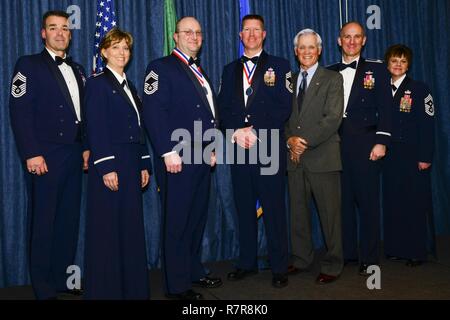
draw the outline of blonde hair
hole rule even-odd
[[[104,36],[100,43],[99,47],[102,59],[107,63],[107,60],[104,56],[102,52],[103,49],[107,49],[112,46],[113,43],[119,42],[123,40],[124,38],[130,50],[131,51],[133,43],[133,38],[131,34],[125,31],[123,31],[118,28],[113,28]]]

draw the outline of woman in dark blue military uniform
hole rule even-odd
[[[416,81],[406,75],[412,61],[412,50],[404,45],[394,45],[387,49],[385,57],[391,77],[392,94],[394,99],[392,142],[383,165],[383,201],[384,223],[384,244],[385,254],[391,259],[405,259],[408,266],[417,266],[427,259],[427,226],[431,222],[432,211],[430,169],[432,160],[434,141],[434,110],[433,99],[428,88],[424,83]]]
[[[132,38],[130,34],[116,28],[107,33],[100,44],[101,54],[107,65],[103,72],[89,79],[86,86],[86,114],[91,155],[88,185],[84,275],[86,299],[149,299],[149,286],[145,242],[143,215],[142,190],[149,182],[150,161],[141,124],[141,102],[132,83],[127,80],[124,70],[131,56]]]

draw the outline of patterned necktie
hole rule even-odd
[[[297,96],[297,99],[298,113],[300,113],[303,100],[307,87],[307,79],[308,73],[305,71],[304,71],[300,74],[302,74],[302,80],[300,85],[299,92]]]

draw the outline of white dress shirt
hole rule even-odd
[[[302,73],[304,71],[306,71],[308,75],[307,76],[307,86],[305,89],[305,93],[318,67],[318,62],[315,63],[315,64],[308,69],[306,70],[300,68],[300,72],[297,79],[297,85],[296,83],[297,93],[297,97],[300,90],[300,86],[303,78]]]
[[[345,119],[346,115],[346,111],[352,87],[356,73],[356,69],[354,69],[349,67],[340,72],[343,77],[344,97],[344,114],[343,116]],[[348,64],[354,62],[352,61],[356,61],[358,66],[359,61],[360,57],[358,57],[350,62],[346,63],[342,57],[342,63]]]
[[[244,101],[246,107],[246,105],[249,97],[246,93],[246,91],[250,86],[250,85],[244,72],[243,73],[243,83]],[[250,71],[251,70],[252,70],[255,65],[252,61],[251,62],[250,60],[246,63]],[[260,51],[260,52],[255,55],[251,57],[247,56],[244,52],[244,56],[249,57],[247,58],[259,57],[261,54],[263,50]],[[256,69],[256,67],[254,71],[253,69],[252,78],[250,79],[252,79],[255,73]],[[245,64],[243,66],[245,69]]]
[[[80,108],[80,100],[78,84],[73,70],[71,66],[70,66],[64,62],[58,66],[58,67],[61,72],[63,76],[69,91],[75,110],[78,121],[81,121]],[[55,61],[56,55],[54,52],[50,50],[46,46],[46,49]],[[66,55],[63,57],[66,58]]]

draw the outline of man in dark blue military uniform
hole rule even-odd
[[[143,119],[156,155],[155,172],[161,190],[163,213],[162,262],[166,295],[170,298],[189,300],[201,299],[202,295],[192,290],[192,286],[207,288],[219,287],[222,283],[221,279],[207,276],[201,262],[201,251],[202,237],[206,223],[210,182],[210,171],[215,162],[215,155],[211,152],[206,156],[206,143],[201,142],[204,132],[217,126],[217,112],[213,88],[203,69],[200,68],[197,56],[202,44],[202,31],[199,23],[194,17],[184,17],[178,21],[174,35],[176,47],[170,56],[152,61],[147,68],[144,89]],[[201,160],[197,163],[194,155],[199,153],[205,153],[206,163]],[[187,138],[179,141],[177,131]],[[180,152],[177,147],[184,147]]]
[[[257,228],[256,203],[258,199],[263,209],[268,251],[273,275],[272,282],[273,287],[281,288],[288,284],[287,272],[288,262],[288,244],[285,202],[286,144],[284,138],[284,126],[291,112],[291,99],[292,88],[290,68],[287,60],[267,54],[263,49],[263,44],[266,34],[263,17],[256,15],[248,15],[243,18],[240,35],[244,48],[244,55],[226,66],[223,71],[219,100],[222,128],[235,131],[232,136],[234,155],[231,171],[235,202],[238,214],[240,254],[236,270],[228,274],[228,279],[232,281],[240,280],[257,272]],[[272,164],[277,166],[273,172],[263,172],[269,166],[251,150],[263,150],[264,146],[271,152]],[[237,160],[243,152],[245,157],[245,164],[239,164]],[[263,129],[267,130],[267,135],[263,134]],[[256,130],[256,135],[252,130]]]
[[[11,122],[20,156],[23,160],[29,173],[33,175],[29,196],[31,200],[30,271],[31,279],[36,298],[41,299],[56,299],[57,292],[67,290],[66,279],[66,269],[74,263],[77,244],[81,194],[81,182],[82,168],[87,169],[88,151],[83,152],[83,116],[82,103],[83,99],[84,75],[83,68],[65,55],[71,38],[68,16],[64,11],[48,11],[43,17],[41,35],[45,43],[45,49],[39,54],[21,57],[16,64],[11,86],[10,108]]]
[[[386,66],[382,61],[365,59],[361,57],[361,52],[366,40],[365,32],[363,26],[357,22],[348,22],[342,28],[337,42],[342,49],[342,62],[333,65],[328,68],[342,73],[344,81],[344,117],[340,129],[343,167],[342,184],[342,214],[344,259],[348,262],[360,262],[359,274],[367,276],[367,266],[379,263],[380,225],[380,169],[378,160],[384,157],[391,135],[391,104],[390,81]],[[356,211],[359,213],[359,233],[358,231]]]

